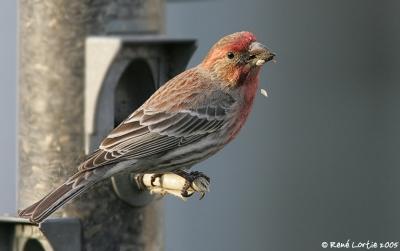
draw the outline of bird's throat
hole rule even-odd
[[[250,71],[247,76],[243,81],[240,86],[238,86],[242,98],[241,103],[240,109],[238,111],[235,123],[232,127],[228,142],[234,139],[241,129],[246,121],[252,109],[255,97],[257,92],[259,81],[259,70],[257,71]]]

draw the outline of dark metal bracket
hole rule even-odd
[[[134,180],[134,174],[119,174],[121,175],[116,175],[111,178],[113,187],[115,192],[118,196],[120,198],[127,203],[132,206],[140,207],[145,206],[153,200],[153,196],[149,192],[140,190],[135,181]]]
[[[38,226],[29,222],[28,220],[20,218],[0,216],[0,243],[0,250],[9,251],[77,251],[81,250],[82,245],[81,241],[82,233],[81,225],[79,219],[71,218],[48,219]]]

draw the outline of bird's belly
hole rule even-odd
[[[148,172],[167,172],[179,169],[189,168],[193,165],[202,161],[213,155],[223,147],[222,141],[219,139],[222,135],[214,133],[207,136],[208,137],[203,138],[198,141],[188,144],[167,152],[159,156],[156,162],[150,167],[146,168]]]

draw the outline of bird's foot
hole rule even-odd
[[[185,198],[192,196],[194,192],[198,192],[200,195],[200,199],[204,198],[206,192],[209,192],[210,182],[210,178],[202,173],[203,172],[194,171],[189,173],[181,170],[180,170],[173,172],[176,174],[180,176],[185,179],[185,183],[181,190],[181,196]]]
[[[197,192],[200,194],[200,199],[204,198],[205,193],[209,191],[210,183],[210,178],[202,173],[197,171],[189,173],[181,170],[170,173],[154,174],[139,174],[135,176],[136,182],[141,190],[148,190],[152,193],[161,195],[170,194],[174,195],[184,200],[191,196]]]

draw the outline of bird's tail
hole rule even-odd
[[[70,177],[66,182],[32,205],[18,212],[20,217],[29,219],[33,223],[39,224],[51,214],[66,203],[80,194],[96,183],[98,179],[91,177],[94,172],[88,171],[81,171]]]

